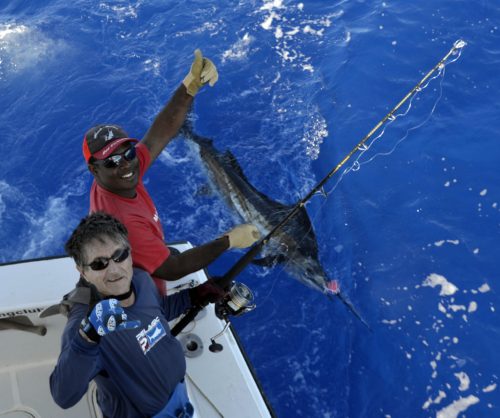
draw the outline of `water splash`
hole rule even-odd
[[[31,27],[21,24],[10,23],[5,25],[0,25],[0,81],[5,79],[11,74],[16,74],[24,71],[30,69],[38,68],[41,63],[45,62],[58,55],[66,46],[63,41],[52,39],[35,27]]]
[[[282,0],[264,0],[263,4],[258,11],[259,14],[263,14],[263,19],[259,25],[261,29],[274,32],[275,44],[274,49],[281,58],[282,64],[298,68],[305,72],[312,73],[315,71],[315,66],[311,63],[312,57],[303,52],[301,45],[302,38],[309,38],[314,37],[320,40],[324,37],[326,29],[331,28],[333,20],[338,18],[343,15],[343,11],[331,13],[315,18],[308,16],[304,11],[304,3],[299,3],[296,5],[288,4],[284,5]]]

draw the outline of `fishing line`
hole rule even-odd
[[[321,203],[320,207],[312,221],[315,221],[325,206],[330,195],[337,187],[347,173],[354,171],[359,171],[362,166],[369,163],[379,156],[388,156],[392,154],[400,143],[406,139],[411,131],[418,129],[426,124],[430,119],[434,113],[436,108],[442,97],[443,91],[443,85],[445,74],[446,66],[453,63],[459,59],[463,50],[461,48],[457,50],[455,58],[442,65],[438,66],[438,73],[427,81],[424,85],[417,89],[415,94],[411,98],[405,111],[401,113],[389,117],[389,122],[385,125],[383,129],[368,145],[364,144],[358,147],[360,153],[352,165],[344,170],[332,188],[327,191],[323,188],[317,191],[315,195],[320,195],[325,197],[325,201]],[[376,141],[382,137],[391,124],[399,118],[403,118],[408,115],[412,107],[413,100],[435,80],[440,77],[441,79],[439,85],[439,93],[427,117],[420,123],[407,129],[406,133],[396,142],[392,149],[386,152],[378,152],[367,160],[360,162],[361,157],[368,151]],[[455,45],[459,42],[464,41],[457,41]]]
[[[357,147],[360,153],[351,166],[347,167],[342,173],[331,189],[326,192],[327,196],[335,190],[346,174],[352,171],[359,171],[362,166],[369,163],[379,156],[388,156],[392,154],[401,142],[406,139],[411,131],[418,129],[427,123],[434,113],[436,108],[442,97],[443,89],[443,84],[445,73],[445,67],[459,59],[463,49],[458,49],[456,57],[447,63],[443,63],[437,67],[437,74],[430,78],[423,84],[415,90],[415,94],[412,95],[406,109],[403,113],[395,114],[390,116],[382,131],[368,143],[364,143]],[[408,129],[404,135],[397,141],[390,151],[377,153],[365,161],[360,161],[366,152],[368,152],[375,143],[384,135],[386,131],[397,119],[406,117],[409,113],[413,106],[413,102],[432,82],[441,76],[441,81],[439,85],[439,94],[431,109],[429,114],[424,121]]]

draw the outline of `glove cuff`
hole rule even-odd
[[[81,322],[80,324],[80,328],[85,335],[91,340],[96,343],[100,342],[101,337],[97,332],[87,317],[84,317]]]
[[[186,88],[188,94],[193,97],[197,94],[198,91],[201,86],[201,83],[196,80],[190,72],[183,80],[183,84]]]

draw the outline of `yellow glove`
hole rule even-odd
[[[256,242],[260,238],[260,234],[258,230],[254,225],[250,224],[243,224],[237,226],[225,234],[229,240],[229,248],[245,248],[250,246]]]
[[[203,58],[202,53],[200,49],[196,49],[194,53],[195,57],[188,74],[184,79],[183,83],[187,90],[188,94],[194,97],[198,91],[200,87],[207,83],[212,87],[218,81],[218,73],[216,67],[211,60],[207,58]]]

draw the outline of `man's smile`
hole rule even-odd
[[[110,283],[115,283],[125,278],[121,276],[121,277],[116,278],[112,279],[108,279],[107,282]]]
[[[135,173],[134,171],[131,171],[121,176],[120,177],[120,178],[125,179],[129,179],[133,177]]]

